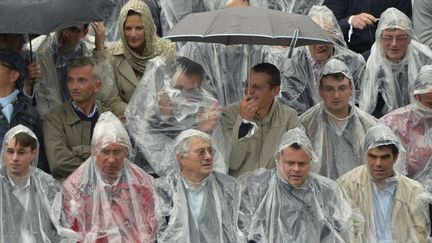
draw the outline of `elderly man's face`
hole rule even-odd
[[[63,29],[56,32],[55,34],[57,45],[61,52],[69,52],[75,49],[76,47],[79,43],[82,38],[87,34],[88,30],[88,28],[84,28],[84,24],[80,24],[78,25]]]
[[[21,177],[26,176],[29,172],[31,161],[35,159],[37,155],[36,149],[32,150],[30,146],[28,147],[23,147],[15,141],[14,137],[5,147],[3,152],[4,154],[3,158],[5,162],[7,169],[8,173],[16,177]]]
[[[393,62],[397,62],[401,60],[405,55],[409,46],[411,39],[409,35],[405,30],[397,29],[387,29],[382,31],[380,39],[380,43],[382,47],[384,53],[387,59]]]
[[[209,142],[200,137],[192,137],[190,143],[190,147],[188,153],[185,155],[178,155],[177,158],[181,166],[182,172],[187,178],[192,178],[201,180],[207,177],[213,170],[213,148]]]
[[[432,108],[432,92],[428,92],[430,93],[420,94],[416,95],[415,97],[420,103],[426,107],[430,108],[431,110]]]
[[[390,177],[393,175],[393,166],[397,159],[397,155],[394,155],[390,147],[384,146],[369,149],[366,156],[367,157],[367,161],[371,176],[378,182]]]
[[[312,57],[316,62],[321,63],[322,63],[328,60],[331,56],[333,52],[333,45],[331,44],[318,44],[316,45],[312,45],[308,46],[310,53]]]
[[[124,146],[120,144],[113,143],[104,147],[99,153],[96,158],[96,164],[103,177],[109,180],[116,180],[121,172],[123,166],[124,160],[128,153],[128,149]]]
[[[297,187],[303,185],[308,178],[311,166],[310,164],[311,158],[304,148],[296,149],[291,146],[283,149],[282,153],[279,158],[280,167],[280,171],[284,177],[288,180],[289,183]]]

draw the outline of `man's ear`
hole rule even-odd
[[[98,92],[102,89],[102,81],[98,79],[96,79],[95,82],[95,91]]]
[[[8,77],[8,82],[11,83],[16,83],[18,80],[20,76],[20,75],[19,71],[15,70],[11,70]]]
[[[280,90],[280,86],[275,86],[272,91],[273,95],[275,96],[279,95]]]

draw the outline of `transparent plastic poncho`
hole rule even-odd
[[[251,6],[271,9],[278,10],[286,12],[291,13],[306,15],[308,14],[310,9],[315,5],[321,5],[325,2],[322,0],[303,1],[299,0],[251,0],[249,1],[251,5]]]
[[[0,165],[0,213],[1,217],[0,230],[0,242],[42,242],[46,243],[63,242],[75,242],[80,239],[79,235],[65,227],[64,215],[62,209],[62,196],[60,183],[51,176],[45,173],[37,168],[38,155],[31,162],[29,174],[23,177],[15,178],[13,184],[8,174],[8,170],[5,164],[4,155],[7,144],[19,133],[25,133],[37,140],[36,136],[31,130],[24,126],[18,125],[9,130],[4,137],[1,154],[2,161]],[[25,190],[28,185],[28,204],[24,205],[13,191]],[[39,142],[36,149],[39,154]]]
[[[155,182],[155,190],[158,196],[158,242],[184,242],[188,243],[201,242],[231,242],[235,243],[245,242],[244,236],[239,229],[237,224],[240,199],[240,185],[235,178],[227,175],[216,172],[212,172],[203,180],[201,185],[198,190],[202,197],[202,203],[198,206],[195,201],[196,197],[189,195],[191,193],[195,195],[196,189],[190,189],[187,181],[180,170],[175,170],[170,172],[166,177],[158,178]],[[200,137],[207,141],[211,138],[194,129],[189,129],[179,134],[175,140],[174,144],[176,149],[176,153],[182,153],[181,148],[187,141],[184,139],[190,139],[194,137]],[[197,216],[192,216],[197,209]],[[195,206],[200,209],[191,208]]]
[[[193,128],[203,131],[211,135],[215,145],[216,154],[214,160],[216,170],[224,173],[228,170],[225,162],[230,150],[226,142],[219,123],[221,108],[216,99],[204,89],[207,85],[203,79],[204,71],[201,65],[183,57],[158,57],[151,60],[125,112],[127,120],[126,126],[133,139],[138,150],[142,153],[154,172],[160,176],[166,175],[169,170],[179,167],[174,156],[172,141],[181,131]]]
[[[376,124],[376,119],[367,113],[361,110],[354,105],[353,93],[349,107],[349,112],[347,117],[343,118],[338,118],[326,109],[324,102],[322,101],[301,115],[299,118],[314,146],[316,152],[321,160],[321,164],[317,167],[315,172],[334,180],[350,170],[358,166],[363,164],[362,147],[367,129]],[[351,83],[351,87],[355,90],[351,75],[347,66],[342,62],[336,59],[331,59],[323,66],[323,75],[338,73],[344,73]]]
[[[121,163],[116,180],[107,180],[96,163],[102,156],[102,150],[106,147],[113,144],[123,146],[131,154],[132,148],[129,137],[122,123],[110,112],[104,112],[100,117],[94,129],[91,145],[91,157],[87,160],[73,173],[66,179],[63,185],[64,191],[64,207],[67,221],[72,228],[81,234],[84,242],[154,242],[156,233],[155,207],[153,183],[153,178],[147,174],[123,156],[123,161],[116,163]],[[116,156],[114,151],[108,156]]]
[[[295,128],[284,134],[275,154],[277,168],[270,170],[260,169],[245,175],[239,179],[244,186],[239,217],[239,227],[247,236],[248,240],[255,242],[345,242],[348,236],[350,227],[350,207],[343,199],[342,195],[335,182],[329,179],[310,172],[308,179],[299,187],[290,184],[281,171],[281,165],[278,157],[282,150],[297,142],[311,157],[312,168],[319,163],[319,159],[312,149],[312,145],[304,132],[300,128]]]
[[[397,137],[389,127],[380,124],[370,128],[367,132],[363,148],[363,153],[365,164],[354,169],[338,179],[338,182],[343,189],[346,198],[351,204],[353,208],[353,233],[350,240],[353,242],[386,242],[390,240],[389,242],[426,242],[429,229],[428,208],[421,196],[424,190],[419,183],[404,176],[405,172],[405,150]],[[373,178],[367,158],[367,154],[370,149],[393,144],[398,150],[398,156],[393,166],[393,175],[387,178],[377,181]]]
[[[407,175],[419,181],[423,184],[432,180],[432,171],[431,173],[432,161],[432,109],[423,105],[414,96],[413,103],[393,111],[380,119],[381,121],[392,129],[398,137],[406,150],[407,156]],[[414,83],[414,87],[413,96],[432,93],[432,65],[427,65],[422,67],[417,78]]]
[[[377,29],[375,36],[376,40],[371,49],[371,53],[367,62],[363,79],[359,103],[360,108],[365,111],[372,114],[377,105],[378,94],[381,94],[385,104],[381,111],[378,111],[381,116],[397,108],[407,105],[412,102],[410,99],[414,81],[421,67],[432,63],[432,50],[427,46],[419,42],[417,36],[414,34],[411,20],[403,13],[395,8],[389,8],[381,14]],[[405,55],[398,63],[393,62],[387,59],[385,55],[380,41],[382,32],[387,29],[400,29],[405,31],[411,39]]]
[[[224,8],[229,1],[230,0],[213,0],[209,1],[191,0],[174,0],[176,1],[168,0],[159,0],[161,8],[161,23],[163,32],[163,36],[177,23],[188,14],[195,13],[217,10]]]
[[[266,61],[273,63],[278,67],[281,72],[281,90],[277,100],[295,109],[299,114],[303,114],[307,110],[321,101],[319,94],[319,81],[324,63],[318,63],[314,61],[307,46],[296,48],[292,58],[288,58],[289,48],[271,47],[266,46],[263,51]],[[313,6],[309,13],[310,18],[323,28],[334,41],[333,46],[333,52],[330,58],[337,59],[345,63],[348,67],[352,76],[355,86],[358,88],[362,79],[365,66],[365,59],[359,54],[355,53],[347,48],[344,40],[342,32],[334,15],[326,6]],[[355,96],[360,95],[358,89]]]
[[[247,73],[250,68],[263,61],[261,50],[262,46],[252,45],[250,54],[251,60],[250,67],[247,66],[247,60],[248,56],[247,45],[227,45],[206,43],[188,42],[181,49],[179,53],[181,56],[185,56],[202,65],[206,72],[205,78],[210,88],[210,92],[216,96],[221,105],[225,106],[235,102],[241,100],[244,94],[244,83],[247,78]]]

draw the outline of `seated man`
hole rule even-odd
[[[319,90],[322,101],[304,113],[299,118],[313,144],[318,157],[321,158],[321,165],[316,167],[318,173],[334,180],[345,173],[363,163],[363,158],[361,151],[367,129],[376,124],[376,119],[367,113],[354,106],[353,97],[354,84],[348,67],[342,62],[336,59],[331,59],[324,65]]]
[[[1,199],[0,208],[0,213],[2,220],[0,227],[0,242],[50,242],[75,241],[79,240],[79,236],[71,230],[64,227],[64,215],[62,214],[61,193],[61,186],[53,177],[36,168],[38,161],[39,143],[34,133],[29,129],[22,125],[18,125],[9,130],[2,143],[0,171],[0,195]]]
[[[72,99],[55,108],[45,115],[43,123],[44,129],[44,136],[46,144],[46,151],[51,174],[57,179],[62,181],[84,162],[90,155],[90,142],[94,127],[100,114],[103,110],[101,103],[96,101],[96,95],[101,88],[102,82],[100,76],[101,70],[95,63],[92,58],[86,57],[82,57],[72,61],[68,68],[68,88]]]
[[[91,157],[66,179],[63,185],[64,196],[63,203],[67,222],[73,230],[80,233],[84,242],[154,242],[156,234],[154,192],[151,177],[127,159],[133,151],[129,137],[122,123],[111,112],[104,112],[100,117],[94,129],[91,144]]]
[[[300,125],[296,112],[291,108],[276,101],[275,98],[279,93],[280,89],[280,75],[279,71],[274,65],[267,63],[261,63],[253,67],[251,73],[251,86],[250,95],[248,95],[248,84],[245,85],[245,94],[242,100],[234,103],[224,108],[222,121],[223,125],[224,133],[231,137],[231,148],[229,168],[229,173],[234,176],[238,176],[248,171],[263,167],[272,169],[275,165],[272,155],[277,146],[277,140],[281,137],[283,133],[291,129]]]
[[[96,33],[95,44],[86,37],[89,30],[88,28],[89,24],[78,23],[80,24],[63,29],[51,34],[40,36],[31,41],[43,71],[44,77],[34,85],[34,99],[38,112],[42,115],[44,115],[55,107],[71,99],[67,85],[67,73],[68,67],[72,60],[80,57],[93,55],[98,65],[102,65],[106,68],[103,80],[106,87],[102,91],[104,94],[102,102],[114,112],[117,116],[123,116],[124,110],[120,106],[120,97],[115,93],[113,81],[110,77],[112,72],[111,72],[109,63],[106,58],[104,39],[99,37],[105,35],[104,29],[101,23],[92,23]]]
[[[432,178],[432,162],[432,75],[432,65],[427,65],[422,67],[414,83],[413,102],[408,105],[395,110],[382,117],[381,121],[393,130],[400,140],[406,151],[407,157],[407,176],[420,181],[425,187]]]
[[[47,172],[49,172],[49,170],[44,151],[43,146],[42,126],[39,115],[35,108],[32,105],[31,101],[23,92],[18,90],[18,83],[23,80],[24,70],[24,60],[18,52],[8,49],[0,49],[0,83],[2,84],[0,87],[0,105],[1,109],[0,118],[0,141],[3,141],[4,136],[9,129],[19,124],[26,126],[35,133],[42,145],[39,155],[39,162],[38,167]]]
[[[173,58],[157,57],[148,63],[146,72],[126,110],[127,128],[139,149],[149,164],[141,164],[146,171],[162,176],[166,175],[177,164],[174,154],[174,149],[171,144],[172,140],[182,131],[193,128],[210,134],[220,149],[215,154],[215,166],[217,170],[226,173],[225,156],[228,145],[225,141],[221,128],[218,124],[220,109],[217,100],[203,88],[204,71],[201,65],[187,58],[181,57]]]
[[[360,108],[378,118],[395,109],[409,104],[414,81],[421,67],[428,64],[432,64],[432,51],[429,47],[418,42],[413,30],[412,22],[404,13],[394,8],[389,8],[381,14],[376,34],[376,40],[371,50],[371,54],[367,62],[362,84],[359,104]]]
[[[237,226],[238,205],[240,201],[240,186],[235,179],[229,176],[213,171],[213,157],[215,148],[210,136],[203,132],[191,128],[180,133],[175,140],[174,144],[176,157],[179,169],[172,172],[167,176],[157,179],[155,183],[155,189],[159,197],[160,205],[158,212],[160,212],[157,242],[184,242],[188,243],[201,242],[243,242],[242,235]]]
[[[283,135],[274,155],[277,168],[270,170],[259,170],[247,175],[243,181],[245,185],[242,195],[239,218],[239,226],[246,234],[249,242],[343,242],[349,231],[350,207],[343,199],[335,181],[310,172],[311,168],[320,161],[313,150],[312,145],[304,132],[298,127],[287,132]]]
[[[352,75],[354,83],[357,89],[362,79],[365,63],[363,57],[359,54],[355,53],[347,48],[341,31],[336,19],[331,11],[326,6],[313,6],[309,13],[312,20],[322,27],[335,42],[332,44],[320,44],[307,46],[298,48],[292,59],[288,59],[288,49],[277,54],[271,52],[269,58],[274,58],[279,55],[277,62],[282,76],[282,81],[281,90],[279,98],[283,103],[295,109],[300,114],[304,113],[307,109],[320,102],[321,98],[319,95],[319,81],[324,64],[331,58],[338,59],[346,64]],[[360,93],[356,91],[356,97]]]
[[[418,196],[425,190],[419,183],[403,175],[405,164],[404,150],[398,139],[390,129],[383,125],[376,125],[367,131],[363,147],[365,164],[354,169],[340,177],[337,181],[342,188],[346,199],[352,203],[353,209],[357,216],[353,223],[354,227],[353,238],[349,242],[427,242],[429,226],[428,211],[427,204]]]

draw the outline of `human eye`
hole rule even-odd
[[[139,31],[144,30],[144,26],[138,26],[137,25],[136,30],[141,30]]]
[[[121,156],[123,151],[121,149],[117,149],[113,151],[114,156]]]
[[[8,154],[14,154],[15,151],[12,149],[6,149],[5,153],[6,152]]]

